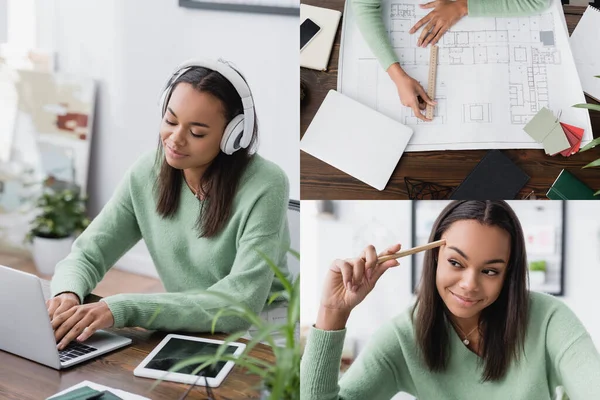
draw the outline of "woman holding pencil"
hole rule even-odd
[[[527,263],[522,228],[513,210],[504,201],[458,201],[450,204],[441,212],[433,226],[429,241],[433,242],[425,253],[422,277],[415,304],[381,327],[339,383],[337,379],[345,333],[345,325],[352,310],[364,300],[387,269],[399,265],[396,259],[400,254],[380,260],[372,246],[367,247],[358,258],[334,261],[326,277],[317,321],[309,335],[301,368],[301,399],[306,400],[359,399],[386,400],[403,391],[421,399],[477,399],[552,400],[558,386],[563,386],[571,400],[600,399],[600,356],[583,325],[566,305],[553,296],[527,291]],[[382,252],[379,256],[394,255],[401,249],[399,243]]]

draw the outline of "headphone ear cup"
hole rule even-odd
[[[244,115],[240,114],[233,118],[230,122],[225,129],[221,142],[221,150],[228,155],[230,155],[241,148],[240,143],[242,136],[244,132]]]

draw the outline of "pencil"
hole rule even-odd
[[[436,241],[423,245],[419,246],[393,254],[384,256],[378,257],[377,264],[380,264],[384,262],[389,260],[396,259],[410,255],[423,251],[435,248],[441,246],[445,244],[445,238],[440,240]]]

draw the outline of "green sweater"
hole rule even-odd
[[[549,295],[531,292],[530,301],[530,312],[525,343],[525,352],[519,363],[512,362],[505,377],[501,381],[481,383],[482,368],[478,363],[479,357],[464,345],[454,330],[450,327],[450,358],[446,371],[441,373],[430,372],[424,364],[415,341],[409,310],[387,323],[370,339],[369,343],[338,383],[338,376],[345,331],[324,331],[313,328],[307,342],[301,368],[301,400],[329,400],[333,399],[356,400],[388,400],[399,392],[406,392],[422,400],[440,399],[533,400],[551,400],[557,386],[562,385],[572,400],[600,399],[600,356],[586,330],[571,310],[559,300]]]
[[[69,256],[58,264],[51,284],[52,296],[67,291],[74,292],[82,299],[93,290],[109,269],[133,246],[141,239],[145,241],[154,264],[167,292],[156,294],[120,294],[104,298],[114,317],[114,327],[137,326],[155,330],[210,331],[213,317],[224,306],[220,300],[191,292],[201,290],[217,291],[232,296],[258,313],[262,310],[270,294],[283,289],[282,285],[257,250],[263,252],[287,274],[287,254],[290,244],[287,216],[289,185],[285,173],[276,165],[255,154],[240,181],[232,206],[231,216],[220,233],[212,238],[199,238],[195,226],[200,210],[200,202],[183,181],[179,208],[172,219],[163,219],[157,214],[154,190],[157,170],[154,165],[155,151],[141,157],[129,170],[110,200],[86,230],[76,240]],[[229,332],[247,328],[249,324],[240,318],[228,316],[220,319],[216,327],[218,331]],[[154,320],[149,323],[156,310],[160,310]]]
[[[378,59],[382,67],[386,70],[394,63],[398,62],[397,56],[392,46],[383,23],[381,4],[382,0],[350,0],[355,14],[358,26],[367,44],[376,58]],[[551,0],[468,0],[468,15],[472,17],[488,16],[492,17],[519,16],[538,14],[549,6]],[[420,35],[420,31],[413,34]]]

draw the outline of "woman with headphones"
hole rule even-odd
[[[362,35],[370,49],[396,86],[402,105],[410,107],[416,117],[424,121],[431,121],[419,110],[425,110],[427,103],[433,106],[437,103],[429,97],[419,82],[407,74],[401,66],[390,40],[383,22],[381,6],[382,0],[351,0],[352,8],[356,15],[357,24]],[[420,5],[420,9],[431,9],[429,13],[418,21],[410,30],[409,34],[414,34],[423,27],[415,45],[419,47],[425,47],[436,44],[441,38],[445,32],[465,16],[479,17],[483,16],[494,17],[523,16],[538,14],[549,6],[551,0],[516,0],[508,1],[486,0],[435,0]]]
[[[213,317],[223,306],[216,298],[193,293],[200,290],[209,290],[233,296],[256,312],[262,311],[270,294],[284,289],[262,256],[266,255],[287,274],[286,258],[290,243],[286,216],[289,192],[288,178],[279,167],[256,154],[253,149],[257,138],[257,125],[252,95],[246,82],[239,72],[222,61],[198,60],[181,64],[168,82],[161,98],[162,117],[157,151],[142,156],[129,170],[110,200],[90,225],[76,240],[69,256],[58,264],[51,284],[52,296],[47,305],[59,350],[73,340],[83,341],[101,328],[137,326],[155,330],[210,332]],[[167,293],[153,294],[120,294],[107,297],[96,303],[82,305],[83,298],[92,291],[108,270],[140,239],[144,239]],[[247,322],[237,317],[222,316],[215,327],[217,331],[229,332],[248,328]]]

